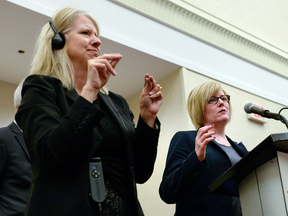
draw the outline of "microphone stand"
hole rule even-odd
[[[285,107],[281,109],[278,114],[279,118],[280,121],[286,125],[286,126],[288,130],[288,122],[286,118],[280,114],[282,110],[287,109],[288,109],[288,107]]]

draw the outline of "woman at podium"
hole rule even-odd
[[[171,141],[167,157],[166,165],[159,191],[161,197],[163,201],[169,204],[176,203],[176,209],[175,216],[185,215],[202,216],[216,215],[223,216],[234,216],[242,215],[240,201],[239,197],[216,194],[212,194],[209,190],[208,186],[227,170],[241,159],[248,152],[243,144],[232,141],[225,133],[225,128],[231,117],[231,110],[230,97],[218,82],[206,82],[193,89],[190,93],[187,106],[189,114],[193,124],[197,130],[189,131],[180,131],[175,134]],[[231,190],[238,190],[237,185],[231,186]]]

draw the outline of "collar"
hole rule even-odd
[[[19,127],[15,119],[14,122],[16,126],[17,126],[19,130],[23,133],[22,129]]]

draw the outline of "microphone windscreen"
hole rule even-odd
[[[251,113],[251,107],[255,105],[252,103],[246,103],[244,107],[245,112],[247,113]]]

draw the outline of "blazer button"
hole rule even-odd
[[[78,126],[79,129],[82,129],[83,128],[83,124],[81,123],[79,123]]]
[[[89,114],[86,114],[85,118],[88,120],[89,118],[90,120],[91,114],[87,113]]]
[[[79,133],[79,129],[78,128],[74,128],[74,133],[77,134]]]
[[[83,123],[81,124],[86,124],[87,122],[87,121],[84,117],[81,122]]]

